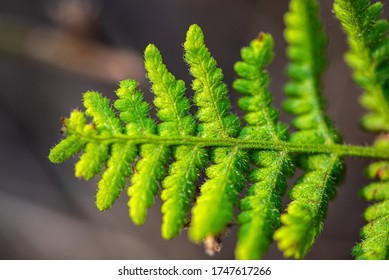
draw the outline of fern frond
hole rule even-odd
[[[96,205],[99,210],[105,210],[111,207],[119,195],[121,190],[125,187],[126,178],[129,174],[129,170],[130,163],[134,161],[137,155],[137,150],[135,146],[130,144],[115,143],[110,146],[110,156],[108,161],[106,170],[104,171],[98,184],[98,191],[96,195]],[[120,134],[124,131],[118,118],[116,118],[115,113],[111,108],[109,100],[103,97],[99,93],[90,91],[84,94],[84,105],[86,109],[85,113],[92,118],[100,135],[113,135]],[[81,159],[81,163],[77,166],[76,171],[87,165],[86,159],[91,159],[91,167],[94,160],[98,166],[101,161],[106,159],[103,156],[99,157],[95,155],[99,152],[101,148],[99,149],[86,149],[86,156]],[[89,152],[91,152],[91,156],[87,154]],[[96,158],[92,159],[94,155]],[[97,166],[95,170],[97,171]]]
[[[369,111],[361,119],[362,126],[366,129],[374,132],[389,131],[389,76],[388,72],[389,66],[389,39],[387,35],[388,21],[379,19],[383,6],[381,2],[371,4],[371,0],[336,0],[334,4],[334,10],[346,33],[350,49],[344,58],[352,69],[354,80],[364,89],[359,103]],[[386,186],[389,181],[389,162],[383,161],[370,164],[367,170],[367,175],[372,179],[378,178],[379,182],[374,182],[363,188],[360,195],[369,201],[380,201],[367,208],[365,212],[365,218],[369,223],[361,231],[362,242],[353,248],[353,255],[359,259],[389,259],[389,214],[387,210],[389,205],[388,191]],[[380,138],[375,144],[379,146]],[[389,148],[386,142],[385,148]]]
[[[244,186],[244,178],[242,173],[248,168],[248,160],[246,152],[235,147],[233,148],[217,148],[212,151],[211,160],[215,163],[206,169],[206,174],[209,178],[200,188],[201,195],[197,199],[196,204],[192,210],[192,218],[189,236],[193,241],[198,242],[205,240],[209,236],[216,236],[223,232],[233,217],[234,206],[238,200],[238,194]],[[208,138],[219,137],[225,138],[237,136],[240,128],[240,123],[238,117],[230,113],[230,104],[227,94],[227,88],[223,80],[222,70],[218,68],[216,62],[205,45],[203,33],[199,26],[193,25],[188,29],[186,40],[184,44],[185,58],[190,67],[190,71],[194,79],[192,87],[195,92],[194,102],[199,108],[196,116],[200,122],[198,129],[199,136]]]
[[[75,172],[77,177],[83,177],[88,180],[100,172],[102,166],[108,158],[107,167],[102,174],[101,179],[98,184],[98,191],[96,195],[96,205],[99,210],[105,210],[111,207],[125,185],[125,179],[129,174],[129,164],[135,160],[138,151],[134,145],[123,143],[115,143],[111,144],[99,141],[98,136],[109,137],[123,134],[123,129],[121,123],[116,117],[114,112],[111,108],[108,100],[96,92],[89,91],[84,94],[84,105],[86,109],[86,115],[92,118],[93,124],[86,124],[85,116],[77,110],[72,113],[69,119],[64,121],[67,137],[51,150],[49,157],[51,161],[57,161],[61,158],[69,157],[85,148],[84,153],[76,165]]]
[[[114,113],[110,107],[109,100],[103,97],[98,92],[86,92],[84,95],[84,105],[86,109],[86,115],[92,118],[98,132],[98,134],[108,135],[121,133],[121,124],[116,118]],[[80,158],[75,167],[75,175],[78,177],[84,177],[87,181],[91,179],[100,172],[110,153],[110,148],[107,144],[92,140],[86,145],[84,153]],[[113,203],[118,196],[120,191],[124,186],[124,182],[113,182],[112,186],[109,186],[109,181],[105,180],[101,180],[98,185],[98,192],[96,196],[96,205],[98,209],[103,210],[108,209]],[[110,168],[107,168],[104,177],[111,173],[112,173],[112,164],[109,164]],[[112,147],[112,151],[117,149],[122,144],[114,144]],[[121,187],[115,189],[113,186],[119,186]],[[117,155],[117,151],[113,154]],[[112,195],[112,197],[107,197]]]
[[[177,81],[173,75],[169,72],[163,63],[161,55],[156,46],[151,44],[146,47],[144,54],[145,60],[145,69],[146,67],[148,77],[152,84],[152,90],[155,95],[154,104],[158,109],[157,116],[162,122],[158,127],[159,131],[159,135],[165,136],[166,135],[172,136],[181,135],[194,135],[195,129],[196,127],[194,117],[189,114],[190,104],[189,100],[184,97],[186,89],[184,81],[180,80]]]
[[[290,5],[290,10],[285,17],[286,26],[285,37],[289,45],[286,53],[291,61],[287,69],[291,80],[284,89],[288,97],[284,104],[285,109],[296,116],[292,123],[297,130],[291,136],[291,142],[329,145],[340,142],[340,137],[333,127],[325,113],[321,85],[321,76],[326,64],[324,53],[327,40],[323,32],[318,13],[319,8],[316,0],[291,0]],[[297,162],[306,173],[298,179],[290,194],[292,202],[288,205],[287,212],[281,216],[282,225],[274,235],[280,249],[284,251],[284,255],[288,257],[303,258],[312,245],[315,239],[322,231],[322,224],[327,214],[328,201],[335,196],[335,185],[341,178],[343,164],[338,154],[327,155],[323,154],[300,157]]]
[[[360,104],[370,111],[362,118],[361,123],[365,129],[373,131],[389,131],[389,74],[388,70],[389,64],[389,38],[387,35],[388,21],[378,19],[382,10],[382,2],[377,2],[372,5],[370,0],[336,0],[334,3],[334,10],[337,17],[340,21],[347,34],[350,49],[345,57],[347,62],[353,70],[353,76],[355,80],[363,89],[363,94],[360,98]]]
[[[164,202],[161,209],[163,214],[162,235],[165,239],[170,239],[179,234],[181,229],[187,222],[187,218],[190,207],[195,195],[195,189],[194,182],[197,181],[200,168],[204,167],[208,160],[207,151],[197,146],[179,146],[174,148],[173,156],[176,161],[170,166],[169,175],[163,180],[162,184],[163,190],[160,196]],[[161,55],[159,51],[154,45],[150,44],[145,51],[145,65],[149,78],[152,83],[152,90],[156,96],[154,103],[159,109],[157,115],[164,122],[159,125],[159,134],[162,136],[194,136],[196,127],[194,117],[189,114],[190,104],[189,100],[184,96],[186,88],[185,83],[181,80],[176,80],[163,63]]]
[[[284,109],[288,112],[297,116],[291,121],[298,131],[293,134],[292,141],[331,143],[337,140],[337,136],[334,132],[328,118],[324,112],[324,107],[321,84],[321,77],[326,65],[326,60],[324,55],[327,39],[322,29],[318,14],[318,6],[316,0],[292,0],[290,3],[290,10],[285,16],[285,38],[288,43],[287,54],[290,62],[287,68],[287,73],[291,80],[285,87],[285,92],[288,98],[284,101]]]
[[[133,80],[122,81],[116,93],[118,98],[114,104],[117,113],[111,107],[109,100],[92,91],[84,94],[85,113],[75,109],[64,122],[65,138],[50,151],[49,159],[57,164],[83,151],[75,169],[76,176],[90,179],[101,172],[96,199],[97,209],[104,210],[112,206],[129,179],[129,214],[135,224],[143,224],[161,184],[162,211],[163,215],[162,236],[166,239],[174,238],[188,224],[190,208],[195,199],[188,235],[192,241],[209,243],[224,233],[227,227],[234,223],[234,210],[247,179],[250,183],[239,205],[241,211],[237,218],[239,227],[236,257],[242,259],[261,259],[274,237],[286,256],[303,257],[321,232],[329,201],[335,196],[336,186],[343,174],[342,156],[372,157],[383,160],[372,164],[368,170],[371,177],[379,177],[380,181],[371,184],[361,191],[368,200],[379,201],[366,210],[365,216],[369,223],[362,231],[363,240],[353,251],[358,258],[388,258],[388,251],[389,143],[379,139],[374,146],[363,147],[340,144],[341,140],[325,112],[320,79],[326,63],[323,53],[326,42],[318,16],[318,6],[315,0],[291,0],[291,10],[285,17],[287,27],[285,36],[289,44],[288,55],[291,61],[287,71],[292,80],[284,87],[288,97],[284,105],[286,110],[295,115],[293,122],[296,131],[289,137],[287,127],[279,121],[278,111],[271,106],[272,98],[268,88],[269,78],[265,68],[273,58],[273,38],[263,33],[241,52],[242,60],[234,65],[238,78],[232,86],[244,96],[239,99],[239,106],[244,112],[245,127],[241,128],[238,117],[231,113],[227,87],[223,80],[223,73],[205,45],[203,32],[196,24],[190,27],[184,44],[185,58],[193,77],[192,88],[194,92],[193,102],[197,108],[196,117],[190,114],[190,102],[185,96],[186,87],[183,81],[177,79],[168,70],[157,47],[151,44],[146,49],[144,55],[147,74],[151,84],[158,121],[154,122],[150,117],[150,107],[143,99],[143,93],[137,89],[138,83]],[[281,216],[281,198],[285,191],[287,177],[293,173],[295,161],[304,172],[290,192],[291,202],[287,208],[287,213]],[[196,199],[196,183],[200,172],[206,165],[206,180],[200,187],[200,194]],[[376,25],[380,32],[374,32],[370,35],[378,39],[386,29],[384,22]],[[376,19],[378,5],[367,15]],[[375,58],[386,52],[385,47],[375,53]],[[372,38],[370,46],[379,46]],[[380,68],[378,77],[385,77]]]
[[[252,171],[248,178],[254,183],[247,190],[246,197],[241,200],[239,205],[241,212],[237,218],[239,226],[238,241],[235,252],[237,259],[260,259],[267,250],[272,241],[273,233],[280,225],[281,199],[286,189],[286,179],[293,171],[291,159],[287,152],[279,152],[257,151],[251,156],[251,160],[258,168]],[[233,84],[235,90],[245,96],[239,99],[239,107],[247,113],[244,118],[248,125],[243,128],[240,136],[244,139],[264,139],[275,142],[286,141],[288,137],[285,125],[278,122],[278,112],[270,106],[272,98],[268,90],[269,77],[264,68],[273,58],[273,40],[270,34],[261,33],[258,39],[252,41],[249,46],[241,50],[242,61],[236,63],[234,68],[239,77]]]
[[[185,61],[189,64],[191,75],[195,78],[191,86],[195,92],[194,98],[194,102],[199,108],[196,117],[201,122],[198,127],[198,134],[202,137],[236,137],[240,130],[240,123],[238,117],[230,112],[230,102],[227,93],[227,85],[222,81],[224,76],[221,69],[217,67],[217,63],[210,53],[204,43],[204,36],[200,27],[196,25],[192,25],[188,30],[186,40],[184,44],[185,54]]]
[[[129,214],[134,223],[139,225],[144,223],[147,215],[147,209],[154,204],[154,198],[158,191],[158,181],[164,177],[164,167],[169,159],[170,152],[168,147],[163,145],[145,144],[140,146],[140,150],[139,154],[141,158],[136,164],[129,188],[127,192],[130,198],[128,203],[129,209]],[[131,135],[141,136],[152,135],[156,132],[156,127],[153,121],[148,117],[149,111],[149,106],[144,102],[142,93],[136,88],[138,83],[131,80],[122,81],[117,92],[119,99],[115,102],[115,106],[120,112],[120,118],[127,123],[126,128],[127,133]]]

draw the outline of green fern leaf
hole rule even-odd
[[[171,239],[178,234],[186,223],[191,204],[195,196],[195,189],[194,182],[198,180],[199,169],[203,167],[208,162],[207,152],[203,149],[197,146],[179,146],[174,149],[173,156],[176,161],[171,165],[168,176],[163,180],[162,184],[163,190],[160,196],[164,202],[162,206],[163,219],[162,230],[162,236],[167,239]],[[154,103],[159,109],[157,115],[164,122],[159,125],[159,134],[162,136],[190,136],[194,135],[196,127],[194,117],[189,114],[190,104],[189,100],[184,97],[186,88],[182,80],[176,80],[163,63],[161,55],[158,49],[153,45],[149,45],[145,51],[145,65],[149,78],[152,83],[152,90],[156,96]]]
[[[163,214],[162,235],[165,239],[170,239],[177,235],[188,221],[188,214],[196,192],[194,184],[197,180],[199,175],[199,169],[203,167],[208,161],[208,155],[206,150],[196,146],[178,146],[174,152],[174,157],[176,160],[170,167],[169,175],[162,181],[163,190],[161,194],[161,197],[164,202],[161,210]]]
[[[227,85],[222,81],[224,76],[221,69],[217,67],[216,61],[211,55],[204,43],[204,36],[200,27],[196,25],[192,25],[188,30],[186,40],[184,44],[185,51],[185,61],[189,64],[191,74],[195,79],[192,84],[192,88],[195,91],[194,102],[199,108],[196,116],[201,123],[198,125],[198,134],[202,137],[234,137],[239,133],[240,127],[240,123],[238,117],[230,112],[230,102],[227,95]]]
[[[119,195],[121,190],[125,187],[125,179],[129,174],[129,164],[134,161],[137,154],[136,146],[125,143],[114,143],[111,145],[103,141],[98,141],[99,137],[110,137],[122,134],[123,130],[121,123],[116,117],[114,111],[110,108],[109,100],[101,96],[99,93],[90,91],[84,94],[84,105],[86,108],[86,115],[92,118],[94,124],[86,124],[85,116],[80,111],[74,111],[69,119],[65,121],[65,129],[67,132],[67,137],[55,147],[51,151],[49,158],[53,161],[57,161],[61,158],[68,157],[85,149],[84,153],[76,165],[75,172],[77,177],[82,177],[88,180],[98,174],[108,157],[107,167],[104,171],[101,179],[98,184],[98,191],[96,195],[96,205],[99,210],[105,210],[112,206],[112,205]],[[78,138],[78,141],[73,140]]]
[[[125,188],[126,182],[126,178],[131,174],[131,170],[130,165],[136,158],[138,154],[137,147],[129,143],[122,144],[116,143],[111,146],[110,157],[107,162],[107,166],[101,177],[101,179],[98,184],[99,189],[96,195],[96,203],[97,207],[101,210],[105,210],[111,207],[120,194],[120,191]]]
[[[288,55],[291,61],[287,69],[291,80],[284,89],[288,97],[284,104],[286,110],[295,115],[292,123],[296,131],[289,137],[286,126],[278,121],[278,111],[271,106],[272,97],[268,89],[269,79],[265,68],[273,58],[273,38],[263,33],[241,52],[242,60],[234,65],[238,78],[232,86],[244,96],[239,99],[239,106],[244,112],[245,127],[241,128],[239,118],[230,112],[231,106],[221,70],[205,45],[203,31],[196,25],[190,26],[184,46],[185,55],[192,77],[193,101],[198,109],[194,118],[189,112],[191,103],[185,96],[186,88],[184,82],[175,78],[168,70],[158,49],[151,43],[144,52],[146,71],[155,97],[154,102],[159,120],[157,124],[150,118],[150,109],[134,80],[122,81],[116,93],[118,98],[113,105],[119,114],[118,118],[108,99],[95,92],[84,93],[85,114],[75,109],[64,122],[65,138],[50,151],[49,160],[59,163],[83,151],[75,169],[76,176],[90,179],[101,172],[95,204],[101,211],[111,207],[130,177],[128,213],[135,224],[142,225],[161,185],[162,210],[163,215],[162,236],[167,239],[173,238],[188,224],[191,205],[195,199],[189,230],[189,238],[196,243],[213,240],[225,232],[227,227],[235,223],[234,211],[247,180],[250,184],[239,204],[240,212],[237,218],[239,227],[236,257],[240,259],[259,259],[265,252],[274,238],[286,256],[303,257],[322,230],[329,200],[336,195],[335,185],[341,180],[343,172],[342,156],[356,156],[371,157],[382,160],[371,164],[367,171],[369,176],[380,179],[366,187],[360,192],[368,201],[378,201],[366,210],[365,217],[369,223],[362,231],[362,242],[356,246],[353,252],[357,258],[372,259],[388,258],[388,251],[389,143],[385,135],[378,139],[374,146],[362,147],[340,144],[341,140],[325,112],[320,79],[327,62],[323,55],[326,42],[318,16],[318,7],[315,0],[292,0],[289,13],[285,16],[286,26],[285,36],[289,44]],[[375,76],[386,88],[385,56],[389,49],[383,37],[388,25],[385,21],[375,21],[381,8],[379,4],[369,7],[367,1],[354,1],[368,10],[361,19],[367,29],[373,23],[374,31],[363,34],[367,50],[376,64]],[[286,180],[294,171],[294,161],[304,172],[298,179],[290,193],[291,200],[286,213],[281,216],[281,199],[286,189]],[[371,119],[378,118],[378,127],[384,114],[374,107],[377,101],[374,94],[366,94],[363,103],[373,111]],[[200,195],[196,198],[196,184],[200,171],[208,164],[205,181],[200,187]],[[359,59],[357,51],[348,59],[355,65],[369,65]],[[362,74],[355,75],[363,86],[372,80],[362,80]]]
[[[128,189],[128,194],[130,198],[128,204],[130,211],[130,216],[135,224],[140,225],[144,224],[147,214],[147,208],[154,206],[154,198],[158,191],[159,182],[163,177],[165,173],[165,169],[164,167],[170,157],[170,152],[167,146],[163,145],[145,144],[141,147],[140,155],[142,158],[137,162],[134,174],[131,179],[131,185]]]
[[[163,64],[161,55],[156,46],[151,44],[146,47],[144,55],[145,59],[145,66],[149,80],[152,82],[152,90],[155,95],[154,103],[158,110],[157,115],[162,122],[159,126],[159,134],[172,136],[181,135],[193,135],[196,127],[194,117],[189,114],[190,104],[189,100],[184,97],[186,89],[184,81],[180,80],[177,81],[173,75],[169,72],[164,64]]]
[[[273,152],[259,152],[253,155],[252,160],[259,168],[252,172],[249,177],[253,184],[248,188],[246,196],[240,202],[240,208],[241,212],[238,217],[238,222],[240,226],[238,234],[238,242],[235,252],[237,259],[260,259],[267,250],[273,239],[273,233],[280,226],[281,198],[285,191],[286,185],[286,178],[293,171],[289,155],[285,153]]]
[[[290,156],[284,152],[275,152],[259,151],[252,154],[252,162],[259,167],[252,171],[249,177],[253,184],[248,188],[246,196],[240,202],[241,212],[238,217],[239,230],[238,235],[238,242],[236,248],[236,258],[241,259],[260,259],[267,250],[272,241],[273,234],[280,224],[281,199],[286,187],[286,177],[292,173],[293,169]],[[286,127],[278,122],[278,113],[271,106],[271,95],[268,91],[268,85],[269,77],[263,69],[271,60],[273,56],[273,40],[270,35],[262,33],[258,39],[252,41],[250,46],[242,49],[241,54],[243,61],[235,63],[235,70],[240,78],[234,82],[234,88],[245,96],[239,99],[240,108],[247,112],[244,118],[248,125],[242,129],[241,135],[242,139],[263,139],[276,142],[287,140],[288,137]]]
[[[86,123],[86,119],[83,113],[75,109],[70,115],[70,117],[63,120],[64,127],[62,131],[63,133],[67,134],[68,131],[72,131],[76,133],[69,135],[54,147],[51,150],[49,156],[49,160],[54,163],[60,163],[65,161],[73,156],[82,150],[87,142],[86,139],[81,138],[77,133],[82,134]]]
[[[290,5],[290,10],[285,17],[286,26],[285,37],[289,44],[287,53],[291,62],[287,70],[292,81],[284,88],[288,97],[284,104],[285,109],[297,117],[291,122],[297,130],[291,136],[291,143],[305,143],[326,145],[340,142],[340,138],[324,112],[323,98],[321,92],[321,76],[326,64],[325,59],[323,55],[327,40],[323,32],[318,16],[318,3],[314,0],[291,0]],[[287,212],[281,216],[282,225],[274,235],[280,249],[284,251],[284,255],[288,257],[303,258],[312,245],[315,239],[322,231],[322,224],[326,215],[329,200],[335,196],[335,184],[342,178],[343,163],[337,154],[328,155],[320,154],[319,155],[305,156],[298,159],[299,165],[306,173],[298,179],[290,194],[292,202],[288,205]]]
[[[247,153],[235,148],[216,148],[212,152],[213,165],[207,168],[206,174],[209,178],[200,188],[201,194],[192,210],[192,220],[189,235],[193,241],[199,242],[210,236],[216,236],[223,232],[233,217],[234,206],[238,200],[238,194],[244,186],[244,178],[242,172],[248,168]],[[195,92],[194,102],[199,108],[196,116],[200,122],[198,126],[198,135],[205,138],[222,137],[233,137],[238,134],[240,126],[238,117],[230,113],[230,103],[227,96],[227,88],[223,81],[223,75],[204,43],[204,36],[201,29],[197,25],[193,25],[188,29],[186,40],[184,44],[185,51],[185,58],[190,67],[190,71],[194,79],[192,87]]]
[[[120,122],[116,117],[114,112],[111,108],[110,101],[99,93],[93,91],[89,91],[84,94],[84,105],[86,109],[85,114],[93,119],[93,122],[100,133],[107,135],[119,134],[122,133],[122,126]]]
[[[334,4],[334,10],[342,25],[347,34],[350,50],[346,56],[346,60],[353,70],[355,81],[363,88],[364,92],[360,99],[360,103],[370,112],[361,119],[362,126],[368,130],[375,131],[389,131],[389,105],[387,92],[389,87],[389,76],[388,72],[389,58],[389,39],[387,35],[388,24],[386,20],[377,20],[382,10],[382,2],[377,2],[372,5],[370,0],[336,0]]]
[[[382,2],[377,2],[373,4],[368,0],[358,0],[354,1],[344,0],[336,0],[334,4],[334,10],[347,34],[350,49],[345,58],[347,62],[353,70],[354,79],[364,90],[359,102],[369,111],[362,118],[361,123],[364,128],[371,131],[389,131],[389,102],[388,98],[389,80],[388,68],[389,64],[389,39],[387,35],[388,21],[378,19],[382,10]],[[389,214],[387,209],[389,204],[389,194],[387,185],[389,181],[389,161],[380,161],[368,165],[367,174],[371,179],[377,178],[381,181],[372,183],[362,189],[361,194],[367,201],[380,201],[367,208],[364,217],[369,222],[361,231],[362,242],[353,248],[353,255],[359,259],[389,259]],[[384,145],[384,148],[388,148],[388,142],[377,139],[375,146]]]
[[[79,178],[83,178],[87,180],[91,179],[95,176],[100,173],[103,165],[107,159],[109,154],[109,147],[106,145],[97,141],[90,141],[86,146],[84,152],[77,163],[75,167],[75,176]]]
[[[134,80],[124,80],[120,82],[120,87],[117,89],[116,94],[118,97],[113,106],[120,112],[120,120],[126,124],[126,134],[133,136],[143,136],[154,135],[156,132],[156,126],[153,120],[149,117],[149,113],[150,109],[148,104],[143,101],[143,95],[138,89],[137,91],[138,82]]]
[[[120,192],[125,186],[126,178],[130,173],[130,163],[134,161],[137,155],[137,148],[133,145],[124,143],[114,143],[110,148],[110,157],[108,161],[106,170],[104,171],[98,184],[98,191],[96,195],[96,205],[99,210],[106,210],[111,207],[120,194]],[[84,105],[86,109],[86,115],[87,115],[93,118],[93,122],[100,134],[106,136],[120,134],[123,132],[123,128],[119,120],[110,106],[109,100],[103,97],[99,93],[93,92],[88,92],[84,94]],[[93,161],[97,162],[96,165],[99,165],[105,159],[102,155],[100,158],[97,154],[101,148],[94,145],[96,149],[86,150],[86,155],[76,169],[76,170],[80,170],[80,165],[85,166],[85,159],[92,159],[90,162],[93,167]],[[92,155],[87,155],[89,151]],[[89,146],[94,142],[90,142]],[[95,159],[91,158],[95,155]]]
[[[245,185],[245,181],[242,172],[248,169],[248,162],[247,153],[241,151],[237,148],[230,149],[228,148],[219,148],[214,151],[211,160],[215,163],[211,167],[207,168],[206,174],[209,179],[200,188],[201,194],[197,199],[196,204],[192,210],[192,221],[189,230],[189,236],[194,242],[199,242],[210,236],[216,236],[222,233],[233,218],[234,207],[238,200],[238,195]]]
[[[147,215],[147,209],[154,205],[154,198],[158,191],[158,181],[162,179],[164,175],[164,167],[168,160],[170,155],[169,148],[163,145],[145,144],[140,146],[140,153],[141,159],[136,163],[134,175],[131,178],[131,185],[127,191],[130,198],[128,203],[129,209],[129,215],[135,224],[140,225],[144,223]],[[156,127],[153,121],[148,117],[149,111],[149,106],[143,100],[143,95],[137,88],[138,83],[134,81],[129,80],[121,82],[121,86],[117,93],[119,99],[115,102],[115,106],[120,112],[120,118],[127,123],[126,128],[127,134],[135,136],[142,136],[153,135],[156,131]]]
[[[275,233],[274,237],[278,242],[279,247],[284,251],[285,256],[299,258],[303,258],[312,245],[316,237],[321,233],[323,226],[323,222],[327,214],[328,201],[336,196],[334,186],[342,175],[343,165],[338,156],[317,155],[308,157],[303,160],[307,162],[303,169],[307,172],[301,177],[297,181],[290,194],[291,202],[288,206],[287,213],[282,215],[281,219],[283,226]]]

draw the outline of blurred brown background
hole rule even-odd
[[[89,182],[77,180],[73,175],[74,159],[60,165],[51,164],[47,158],[49,150],[60,138],[60,116],[67,116],[72,108],[81,107],[82,92],[92,89],[102,92],[105,96],[113,98],[118,81],[129,77],[139,79],[147,98],[151,98],[142,63],[142,52],[148,43],[155,43],[161,51],[168,68],[179,78],[186,80],[189,89],[190,78],[182,57],[182,46],[187,28],[193,23],[199,24],[204,31],[207,45],[224,71],[226,84],[231,85],[234,78],[233,64],[239,57],[239,50],[261,31],[272,33],[275,39],[276,57],[269,70],[272,80],[271,88],[276,106],[282,99],[282,86],[285,81],[285,43],[282,36],[284,14],[289,1],[241,0],[189,0],[185,1],[127,0],[106,1],[80,0],[11,0],[2,0],[0,4],[0,259],[209,259],[202,247],[188,242],[185,231],[172,241],[164,241],[160,235],[160,199],[156,200],[156,206],[150,210],[146,224],[142,227],[135,227],[128,217],[125,191],[110,211],[100,213],[94,206],[96,179]],[[359,131],[358,120],[363,111],[356,101],[361,91],[350,81],[350,72],[342,59],[346,46],[345,37],[331,11],[332,1],[320,1],[326,30],[330,38],[328,53],[331,62],[325,76],[325,90],[328,112],[348,143],[369,144],[374,137]],[[362,172],[368,161],[360,159],[347,159],[347,176],[338,193],[337,199],[331,203],[324,231],[307,256],[308,259],[350,259],[352,246],[359,240],[359,229],[365,224],[361,216],[367,204],[358,197],[357,192],[366,182]],[[236,227],[223,240],[223,251],[213,259],[232,259],[236,237]],[[283,256],[273,244],[266,258],[279,260]],[[282,112],[281,119],[288,122],[289,117]],[[236,101],[236,94],[231,90],[231,98]]]

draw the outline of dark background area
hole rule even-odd
[[[136,227],[128,218],[127,197],[125,191],[110,210],[102,213],[95,208],[94,201],[97,179],[87,182],[76,179],[72,173],[76,158],[59,165],[51,164],[47,158],[50,148],[59,141],[60,117],[67,116],[72,108],[81,108],[82,92],[93,89],[112,99],[119,80],[130,77],[139,80],[147,98],[151,99],[142,62],[142,52],[148,43],[154,43],[159,48],[168,67],[178,78],[186,80],[189,89],[190,79],[186,65],[182,60],[182,46],[187,28],[194,22],[202,27],[207,45],[225,74],[225,80],[230,89],[234,78],[233,65],[239,58],[240,48],[248,44],[261,30],[274,35],[276,56],[269,69],[274,102],[277,107],[283,98],[282,87],[285,82],[284,68],[286,64],[285,51],[283,15],[287,10],[288,1],[234,0],[193,0],[181,1],[121,0],[111,1],[65,0],[45,1],[8,0],[0,2],[0,259],[200,259],[209,258],[202,247],[189,242],[185,231],[172,241],[162,240],[160,233],[160,199],[150,211],[144,227]],[[373,136],[363,133],[358,127],[358,121],[363,111],[356,101],[361,92],[351,81],[350,72],[342,57],[346,49],[346,40],[331,10],[332,1],[320,1],[325,28],[330,39],[328,50],[330,62],[324,81],[328,112],[347,143],[364,145],[373,142]],[[352,158],[347,160],[347,174],[335,200],[331,202],[323,232],[306,259],[351,259],[351,249],[359,239],[359,230],[364,224],[362,213],[367,204],[358,197],[357,191],[368,182],[362,174],[368,160]],[[232,228],[223,240],[223,250],[214,259],[233,259],[237,228]],[[265,259],[281,259],[282,255],[273,243]],[[283,112],[280,120],[287,122],[291,118]],[[231,90],[231,99],[235,102],[238,96]]]

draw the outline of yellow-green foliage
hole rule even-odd
[[[383,6],[381,2],[372,3],[368,0],[336,0],[334,4],[334,10],[348,36],[348,41],[350,48],[345,57],[353,72],[354,80],[363,88],[363,93],[360,99],[360,103],[368,112],[362,117],[361,122],[362,127],[373,132],[389,133],[389,98],[388,94],[389,86],[389,37],[387,36],[388,22],[379,18]],[[362,242],[354,247],[353,254],[357,259],[389,259],[389,192],[386,186],[389,181],[389,161],[383,161],[370,164],[367,174],[370,179],[379,179],[379,181],[368,185],[361,190],[362,197],[369,201],[380,201],[366,209],[365,218],[369,223],[361,231]],[[376,141],[375,146],[389,149],[388,141],[384,137]]]
[[[233,218],[234,207],[238,200],[238,195],[244,186],[244,178],[242,172],[247,169],[247,154],[236,147],[231,148],[216,148],[210,151],[213,164],[206,169],[206,174],[209,179],[200,187],[200,194],[192,211],[192,220],[189,235],[193,241],[200,242],[209,236],[214,236],[222,233]],[[217,137],[226,138],[236,136],[240,126],[238,117],[230,113],[230,104],[227,94],[227,88],[223,80],[222,70],[216,66],[216,62],[211,56],[204,43],[204,36],[199,26],[193,25],[188,31],[186,41],[184,45],[185,51],[185,60],[189,64],[191,73],[194,78],[192,86],[195,93],[194,102],[199,108],[196,116],[201,123],[198,128],[200,137],[209,138]]]
[[[239,226],[238,241],[236,249],[236,256],[240,259],[256,259],[261,258],[271,244],[274,231],[279,227],[282,207],[281,198],[285,191],[287,177],[293,173],[293,167],[290,155],[282,151],[253,151],[251,158],[252,162],[257,166],[249,175],[249,179],[252,183],[247,190],[246,197],[241,200],[239,205],[241,212],[237,218]],[[243,128],[240,136],[244,139],[265,139],[278,142],[289,140],[286,126],[278,122],[278,113],[271,105],[272,98],[268,88],[269,78],[264,68],[271,60],[273,56],[273,38],[268,34],[261,33],[259,37],[251,42],[250,46],[242,49],[241,54],[243,61],[235,63],[235,70],[239,77],[234,83],[235,90],[244,95],[239,101],[240,108],[246,112],[245,119],[247,126]]]
[[[291,0],[290,5],[290,10],[285,17],[286,26],[285,35],[288,45],[287,54],[290,60],[288,67],[288,73],[291,80],[285,87],[285,91],[288,97],[284,103],[284,108],[295,116],[292,122],[296,130],[291,136],[291,142],[298,143],[332,144],[340,141],[338,136],[324,112],[321,82],[321,76],[326,64],[324,52],[327,40],[323,32],[318,16],[318,6],[315,0]],[[337,153],[300,156],[297,160],[299,165],[305,172],[296,182],[289,195],[292,201],[288,206],[286,213],[281,216],[282,225],[276,232],[274,236],[278,243],[280,249],[284,251],[285,256],[299,258],[304,257],[316,238],[322,232],[322,224],[326,216],[328,201],[335,196],[335,184],[342,175],[342,161]]]
[[[237,76],[232,88],[241,95],[238,104],[243,113],[242,121],[232,112],[227,85],[223,81],[223,74],[205,44],[202,30],[196,24],[189,27],[184,45],[184,57],[192,77],[192,98],[183,81],[177,79],[168,70],[157,47],[151,44],[144,50],[145,66],[151,85],[157,117],[155,121],[149,116],[150,107],[144,100],[136,80],[121,81],[113,109],[109,100],[96,92],[84,93],[85,112],[75,110],[64,121],[64,138],[50,152],[49,159],[55,163],[63,162],[78,153],[83,152],[75,168],[75,174],[88,180],[101,173],[96,198],[97,209],[108,210],[128,183],[129,213],[133,223],[140,225],[146,221],[148,207],[153,206],[155,197],[159,192],[162,200],[162,236],[166,239],[175,238],[187,225],[189,238],[196,243],[212,240],[224,235],[230,226],[238,226],[238,239],[235,252],[238,259],[261,259],[274,239],[286,257],[303,258],[323,229],[329,201],[335,197],[337,185],[343,177],[343,156],[371,157],[380,160],[370,165],[367,171],[368,177],[380,179],[361,190],[361,195],[370,201],[379,201],[366,210],[365,217],[369,223],[362,231],[362,242],[354,248],[353,253],[358,258],[388,259],[389,140],[385,134],[373,145],[364,147],[342,144],[340,136],[325,113],[321,79],[326,66],[325,49],[327,42],[319,17],[318,3],[314,0],[290,0],[290,10],[285,17],[289,81],[285,87],[287,98],[284,103],[284,109],[293,115],[293,132],[289,134],[287,126],[279,121],[279,113],[272,105],[272,95],[268,88],[270,80],[265,68],[273,59],[273,39],[270,34],[262,33],[241,51],[241,60],[234,65]],[[389,107],[386,97],[387,89],[388,50],[386,33],[387,23],[377,18],[382,5],[363,0],[336,0],[334,9],[346,30],[351,48],[347,59],[354,71],[354,76],[365,92],[361,103],[370,111],[362,122],[366,129],[388,133]],[[281,205],[288,179],[297,167],[302,172],[289,193],[291,201],[287,207]],[[199,175],[203,169],[206,177],[199,183]],[[196,114],[190,114],[191,106]]]

